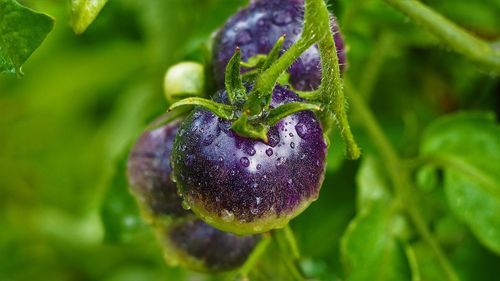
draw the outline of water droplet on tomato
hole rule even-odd
[[[246,157],[242,157],[241,159],[240,157],[240,162],[244,167],[248,167],[250,164],[250,160]]]
[[[295,126],[295,129],[299,137],[303,139],[306,139],[307,135],[307,126],[302,123],[300,123]]]

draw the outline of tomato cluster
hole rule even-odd
[[[241,135],[233,130],[232,121],[218,115],[206,108],[195,107],[190,113],[156,129],[143,133],[130,153],[128,165],[129,182],[132,191],[146,211],[153,217],[163,217],[160,237],[176,261],[194,269],[207,270],[226,270],[242,265],[258,241],[261,233],[283,227],[318,197],[325,172],[327,145],[321,124],[313,112],[305,110],[288,115],[270,126],[264,140]],[[297,40],[303,29],[304,0],[269,0],[265,1],[252,1],[249,6],[237,12],[213,37],[213,77],[219,90],[210,97],[215,103],[233,106],[231,116],[237,117],[242,114],[242,101],[232,102],[229,98],[229,90],[224,88],[226,67],[238,46],[243,60],[248,60],[257,55],[267,55],[281,36],[286,34],[281,53]],[[321,81],[321,66],[317,46],[312,46],[288,69],[289,81],[284,85],[276,85],[273,89],[269,106],[273,109],[285,104],[304,101],[293,91],[316,89]],[[344,43],[332,15],[331,24],[341,68],[345,63]],[[176,85],[188,85],[190,89],[173,89],[175,95],[180,96],[185,92],[192,92],[192,83],[176,83]],[[182,70],[188,80],[200,76]],[[254,81],[245,81],[245,88],[251,91]],[[172,89],[171,85],[166,85],[166,89]],[[194,96],[200,93],[190,93]]]

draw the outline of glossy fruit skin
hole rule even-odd
[[[302,211],[313,201],[317,199],[324,175],[326,152],[326,143],[320,123],[311,111],[302,111],[284,118],[271,128],[268,134],[269,140],[267,144],[262,141],[238,136],[230,129],[231,123],[216,116],[206,109],[196,108],[184,121],[174,143],[174,151],[171,162],[174,167],[174,176],[185,201],[199,217],[208,223],[222,230],[239,234],[261,233],[274,228],[282,227]],[[272,108],[288,102],[301,100],[295,93],[283,87],[275,86],[271,104]],[[213,100],[224,101],[225,92],[220,91]]]
[[[242,265],[259,240],[259,236],[238,236],[218,230],[199,219],[190,211],[186,210],[182,207],[182,201],[177,194],[177,187],[170,177],[171,171],[170,159],[174,140],[182,121],[178,119],[154,130],[144,132],[136,142],[130,153],[127,168],[130,188],[132,192],[139,201],[142,208],[146,209],[147,215],[159,219],[154,225],[162,236],[166,261],[173,265],[181,265],[199,271],[219,271],[232,269]]]
[[[251,2],[249,6],[239,11],[227,21],[225,25],[216,33],[214,41],[213,56],[214,77],[220,89],[224,87],[225,67],[238,46],[241,50],[242,60],[246,61],[249,58],[258,54],[268,54],[280,36],[287,34],[282,48],[287,49],[299,38],[303,28],[304,0],[263,0]],[[295,89],[304,91],[315,89],[319,86],[321,79],[321,70],[319,52],[316,46],[312,46],[296,61],[292,64],[289,70],[291,84]],[[346,58],[344,43],[334,16],[331,20],[332,32],[334,36],[341,71],[345,69]]]
[[[170,245],[175,248],[178,253],[182,253],[185,255],[180,258],[186,261],[191,260],[192,268],[201,271],[224,271],[236,268],[240,266],[244,263],[261,237],[257,235],[243,236],[239,236],[221,231],[207,224],[199,219],[195,219],[181,223],[170,228],[165,234],[165,238],[169,240]]]
[[[174,139],[181,123],[181,119],[177,119],[161,127],[143,133],[136,142],[129,155],[127,166],[127,171],[129,182],[129,186],[131,191],[146,209],[154,215],[166,215],[176,217],[185,216],[190,213],[182,208],[182,200],[177,194],[177,188],[175,183],[170,179],[171,169],[170,160]]]

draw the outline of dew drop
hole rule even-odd
[[[252,38],[251,34],[247,31],[241,31],[243,32],[239,32],[237,36],[237,44],[242,45],[243,45],[251,41],[252,39]]]
[[[218,162],[222,163],[223,161],[224,163],[224,159],[221,155],[219,158],[218,156]]]
[[[259,232],[262,231],[263,227],[258,225],[257,225],[253,227],[253,229],[255,232]]]
[[[307,127],[302,123],[300,123],[295,126],[295,129],[300,138],[305,139],[306,139],[307,133]]]
[[[255,155],[256,151],[253,147],[247,147],[245,150],[246,153],[251,156]]]
[[[256,199],[256,203],[258,206],[261,202],[262,198],[261,197],[257,197],[254,199]]]
[[[182,202],[182,208],[186,210],[190,210],[191,208],[189,204],[184,200]]]
[[[234,220],[234,215],[231,211],[224,209],[223,209],[221,213],[221,217],[223,221],[228,222],[230,222]]]
[[[170,173],[169,174],[169,178],[172,182],[176,183],[174,182],[177,182],[176,178],[173,172],[172,172]]]
[[[293,133],[289,133],[289,136],[292,137],[295,135]]]
[[[270,45],[269,44],[269,40],[265,37],[261,37],[263,38],[260,38],[258,42],[259,42],[259,45],[266,46]]]
[[[301,160],[305,159],[306,155],[307,154],[302,154],[300,158]]]
[[[292,143],[291,141],[290,146],[293,150],[295,147],[295,143],[293,142]]]
[[[270,132],[268,143],[270,145],[268,146],[275,147],[280,141],[279,133],[275,130],[271,129]]]
[[[184,161],[184,164],[189,167],[190,166],[192,166],[194,164],[196,157],[193,155],[187,155]]]
[[[277,161],[276,166],[280,166],[284,164],[286,162],[286,158],[284,157],[278,157]]]
[[[256,167],[257,170],[259,170],[263,167],[262,166],[261,164],[257,164]]]
[[[291,185],[293,182],[292,178],[291,180],[290,178],[287,182],[289,182],[287,183]]]
[[[241,159],[240,157],[240,162],[244,167],[248,167],[250,164],[250,162],[248,158],[246,157],[242,157]]]
[[[273,155],[273,150],[270,148],[269,147],[266,151],[266,155],[270,157],[271,156]]]
[[[203,140],[203,144],[204,146],[208,146],[215,140],[215,136],[213,134],[209,134],[205,136]]]
[[[284,12],[282,11],[278,11],[273,13],[273,21],[278,25],[282,26],[287,24],[291,22],[292,20],[292,16],[289,10]]]

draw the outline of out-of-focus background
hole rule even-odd
[[[161,251],[148,227],[140,221],[135,203],[127,191],[118,163],[145,125],[167,108],[162,89],[163,74],[171,64],[184,60],[201,60],[199,47],[245,0],[133,0],[109,1],[97,19],[83,35],[75,36],[69,25],[69,7],[66,1],[19,1],[27,6],[56,17],[56,25],[46,40],[23,67],[25,76],[21,79],[3,74],[0,79],[0,280],[197,280],[209,277],[164,265]],[[393,142],[404,155],[414,155],[418,147],[417,140],[422,128],[435,117],[454,111],[480,109],[500,113],[500,81],[444,47],[435,37],[380,1],[360,0],[332,0],[330,8],[337,16],[347,44],[349,66],[346,75],[368,100]],[[342,160],[342,145],[339,136],[334,136],[326,179],[320,199],[292,223],[302,253],[304,270],[322,280],[335,280],[343,274],[339,252],[339,239],[355,212],[355,172],[360,163]],[[498,0],[436,0],[424,2],[475,34],[491,40],[500,38],[500,5]],[[495,273],[498,279],[500,259],[482,247],[469,232],[465,230],[461,242],[464,246],[450,257],[462,275],[485,281]],[[360,129],[355,116],[351,116],[353,128],[365,152],[372,149],[369,141]]]

